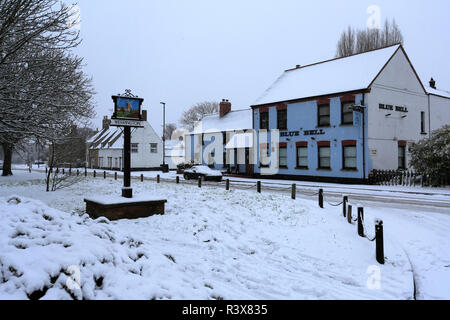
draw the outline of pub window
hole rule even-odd
[[[406,169],[406,147],[404,146],[398,146],[398,168],[401,169]]]
[[[343,149],[343,168],[346,169],[356,169],[357,167],[357,151],[356,146],[344,146]]]
[[[280,130],[287,130],[287,110],[285,109],[283,110],[278,110],[277,113],[277,128]]]
[[[328,147],[322,146],[324,147],[319,147],[319,168],[322,169],[327,169],[331,168],[331,150],[329,146]]]
[[[425,124],[425,112],[421,112],[421,133],[423,134],[427,133],[424,131],[426,130],[425,127],[426,129]]]
[[[280,146],[279,149],[279,167],[287,168],[287,147],[283,146]]]
[[[102,168],[103,166],[103,157],[99,157],[99,167]]]
[[[308,150],[307,146],[299,146],[301,147],[297,147],[297,167],[300,168],[308,168]]]
[[[112,157],[108,157],[108,168],[112,168]]]
[[[329,126],[330,124],[330,104],[322,104],[318,106],[318,126]]]
[[[157,149],[158,145],[157,143],[150,143],[150,152],[153,153],[157,153]]]
[[[268,130],[269,124],[269,113],[267,112],[263,112],[261,113],[260,114],[260,130]]]
[[[341,106],[341,110],[342,124],[353,124],[353,102],[343,102]]]
[[[132,143],[131,146],[131,153],[138,153],[138,144],[136,143]]]

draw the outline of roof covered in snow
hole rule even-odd
[[[221,118],[219,113],[214,114],[205,116],[202,121],[198,122],[194,129],[193,134],[206,133],[211,133],[231,131],[244,130],[250,129],[253,127],[252,118],[252,109],[248,108],[249,109],[235,110],[230,112]]]
[[[110,127],[110,128],[102,130],[89,139],[87,140],[90,145],[90,149],[123,149],[123,139],[119,139],[122,135],[122,131],[118,128],[114,127]]]
[[[441,90],[439,89],[435,89],[427,86],[425,88],[428,94],[439,96],[443,97],[448,98],[450,99],[450,92],[448,91]]]
[[[329,60],[308,65],[285,71],[263,94],[254,104],[256,106],[286,101],[320,96],[330,94],[360,90],[368,88],[386,64],[401,46],[399,45],[392,46],[346,57]]]

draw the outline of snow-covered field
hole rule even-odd
[[[158,196],[168,199],[165,215],[135,220],[108,221],[104,219],[93,220],[84,214],[84,198],[93,195],[119,195],[122,182],[111,179],[87,178],[75,185],[52,193],[45,193],[42,174],[16,170],[13,177],[0,178],[0,299],[25,299],[29,298],[58,299],[82,298],[87,299],[412,299],[414,292],[413,277],[418,288],[418,299],[450,299],[450,214],[366,207],[366,223],[369,235],[373,235],[373,218],[378,217],[384,220],[386,265],[379,265],[375,259],[375,244],[357,236],[356,225],[349,225],[342,216],[341,207],[318,208],[315,200],[291,200],[287,194],[259,194],[252,190],[234,190],[229,192],[211,187],[199,188],[193,185],[133,181],[134,194]],[[80,278],[81,289],[77,289],[74,280]]]

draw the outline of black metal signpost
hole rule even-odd
[[[114,113],[111,119],[111,126],[123,127],[124,133],[124,144],[123,153],[124,165],[123,169],[124,175],[124,184],[122,190],[122,197],[128,198],[132,198],[131,177],[130,175],[131,171],[131,128],[135,127],[143,127],[142,122],[143,121],[142,116],[141,109],[144,99],[138,97],[132,94],[130,90],[126,90],[125,94],[112,96],[114,103]]]
[[[156,214],[163,215],[165,211],[165,207],[166,199],[158,198],[143,194],[130,201],[129,198],[133,198],[133,192],[131,186],[131,179],[130,175],[131,167],[131,128],[137,128],[144,127],[144,120],[142,117],[141,109],[144,99],[138,97],[132,94],[130,90],[126,90],[125,94],[112,96],[114,103],[114,113],[111,119],[111,126],[123,127],[124,137],[124,148],[123,152],[124,166],[124,182],[122,190],[122,198],[98,195],[96,195],[84,199],[86,206],[86,212],[94,219],[101,217],[105,217],[110,220],[127,219],[132,219],[148,217]],[[143,181],[143,175],[141,175],[141,181]]]

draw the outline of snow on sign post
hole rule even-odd
[[[112,96],[114,103],[114,113],[111,119],[111,126],[123,127],[124,137],[124,146],[123,151],[124,165],[123,169],[124,175],[124,182],[122,190],[122,197],[108,196],[94,196],[83,200],[86,202],[86,212],[93,218],[105,217],[111,220],[141,218],[150,216],[156,214],[164,214],[166,200],[164,199],[150,197],[145,195],[133,198],[133,194],[131,186],[131,128],[137,128],[144,127],[141,109],[144,99],[138,97],[132,94],[130,90],[126,90],[125,94]]]
[[[114,113],[111,119],[111,126],[119,126],[124,128],[124,185],[122,191],[122,197],[128,198],[132,198],[131,177],[130,178],[131,164],[131,127],[143,127],[142,122],[141,108],[144,100],[132,94],[130,90],[126,90],[125,94],[112,96],[114,103]]]

